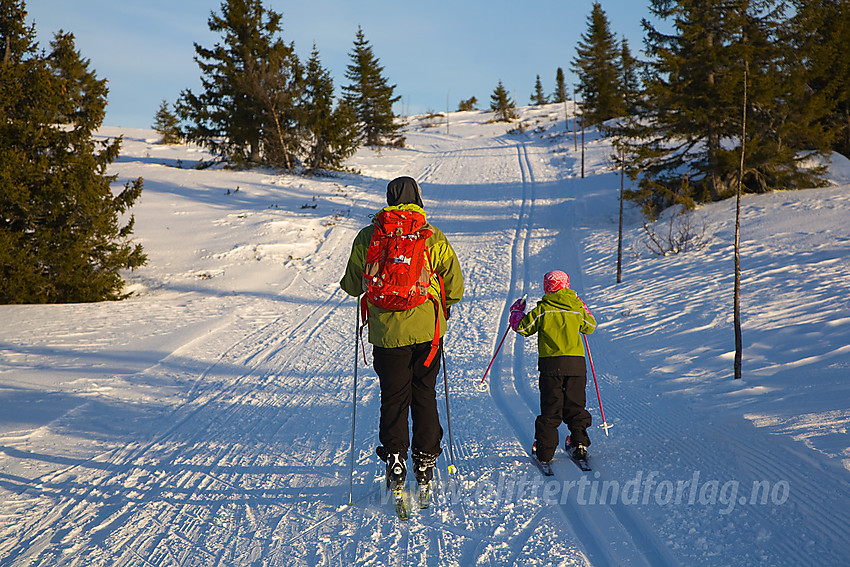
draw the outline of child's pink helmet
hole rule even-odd
[[[554,270],[545,274],[543,282],[544,293],[552,293],[561,289],[566,289],[570,287],[570,278],[565,272],[558,270]]]

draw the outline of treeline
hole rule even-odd
[[[209,30],[221,35],[222,41],[211,47],[195,44],[196,60],[201,72],[202,91],[183,90],[172,109],[164,100],[157,114],[154,127],[167,140],[187,140],[205,147],[222,160],[237,166],[267,165],[289,170],[301,168],[309,172],[319,169],[339,169],[360,145],[402,145],[404,141],[392,107],[400,98],[384,76],[383,70],[362,30],[358,27],[346,74],[349,84],[342,86],[343,96],[336,100],[332,76],[323,66],[316,45],[307,62],[299,60],[294,44],[283,41],[282,15],[264,7],[261,0],[227,0],[221,4],[221,14],[212,13],[208,21]]]
[[[582,97],[583,121],[600,125],[615,141],[617,160],[637,182],[637,188],[627,193],[651,218],[666,206],[724,199],[734,193],[740,178],[744,192],[810,187],[822,184],[823,168],[815,167],[812,160],[834,151],[850,156],[850,11],[849,0],[650,0],[650,10],[656,21],[664,23],[664,31],[645,18],[644,60],[634,58],[625,40],[617,42],[601,4],[595,2],[573,64]],[[740,165],[743,146],[743,173]]]

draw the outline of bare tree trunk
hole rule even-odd
[[[292,171],[292,166],[288,150],[287,150],[283,134],[277,112],[272,104],[270,111],[274,119],[277,137],[280,145],[280,150],[283,154],[286,171]]]
[[[584,179],[585,177],[585,135],[584,113],[582,109],[581,126],[581,178]]]
[[[740,303],[741,282],[740,253],[741,198],[744,169],[745,143],[746,138],[747,98],[748,65],[745,65],[744,80],[744,92],[742,118],[741,156],[736,195],[736,216],[734,250],[734,317],[735,341],[734,378],[739,380],[742,376],[742,337]]]
[[[720,185],[719,172],[720,168],[718,154],[720,147],[720,137],[712,121],[708,123],[707,140],[707,153],[710,183],[709,188],[712,201],[718,200],[720,192]],[[708,85],[713,89],[716,81],[716,74],[713,67],[708,70],[707,81]],[[714,42],[714,34],[709,32],[706,39],[708,46],[713,48]],[[706,9],[709,9],[707,4]]]
[[[573,127],[574,139],[574,151],[578,151],[577,138],[577,126],[578,114],[577,97],[577,93],[574,89],[574,99],[573,103],[574,115]]]
[[[620,166],[621,173],[620,178],[619,211],[619,224],[618,239],[617,262],[617,271],[616,282],[621,284],[622,276],[622,253],[623,231],[623,202],[624,180],[625,156],[625,149],[621,147],[620,150],[620,157],[621,161]]]

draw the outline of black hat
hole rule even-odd
[[[388,205],[393,206],[405,204],[414,204],[424,208],[421,196],[421,190],[417,182],[412,177],[399,177],[389,182],[387,189],[387,201]]]

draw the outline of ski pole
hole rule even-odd
[[[356,406],[357,379],[358,363],[358,330],[360,319],[360,298],[358,297],[356,301],[356,319],[354,339],[354,361],[353,384],[352,407],[352,418],[350,456],[350,485],[348,506],[353,505],[353,483],[354,461],[355,428]]]
[[[590,364],[597,395],[601,415],[603,423],[599,427],[603,428],[607,437],[608,435],[608,429],[613,426],[607,423],[604,414],[601,398],[591,354],[588,341],[587,336],[583,334],[588,360]]]
[[[484,384],[487,376],[493,363],[507,336],[508,332],[511,328],[509,323],[495,352],[480,382],[476,386],[477,390],[484,391]],[[527,294],[525,294],[522,299],[524,300],[527,298]]]
[[[446,358],[443,343],[441,338],[441,352],[443,368],[445,395],[446,411],[449,442],[449,450],[451,463],[447,470],[451,474],[456,474],[457,468],[454,463],[454,456],[452,435],[449,402],[449,393],[447,381]]]

